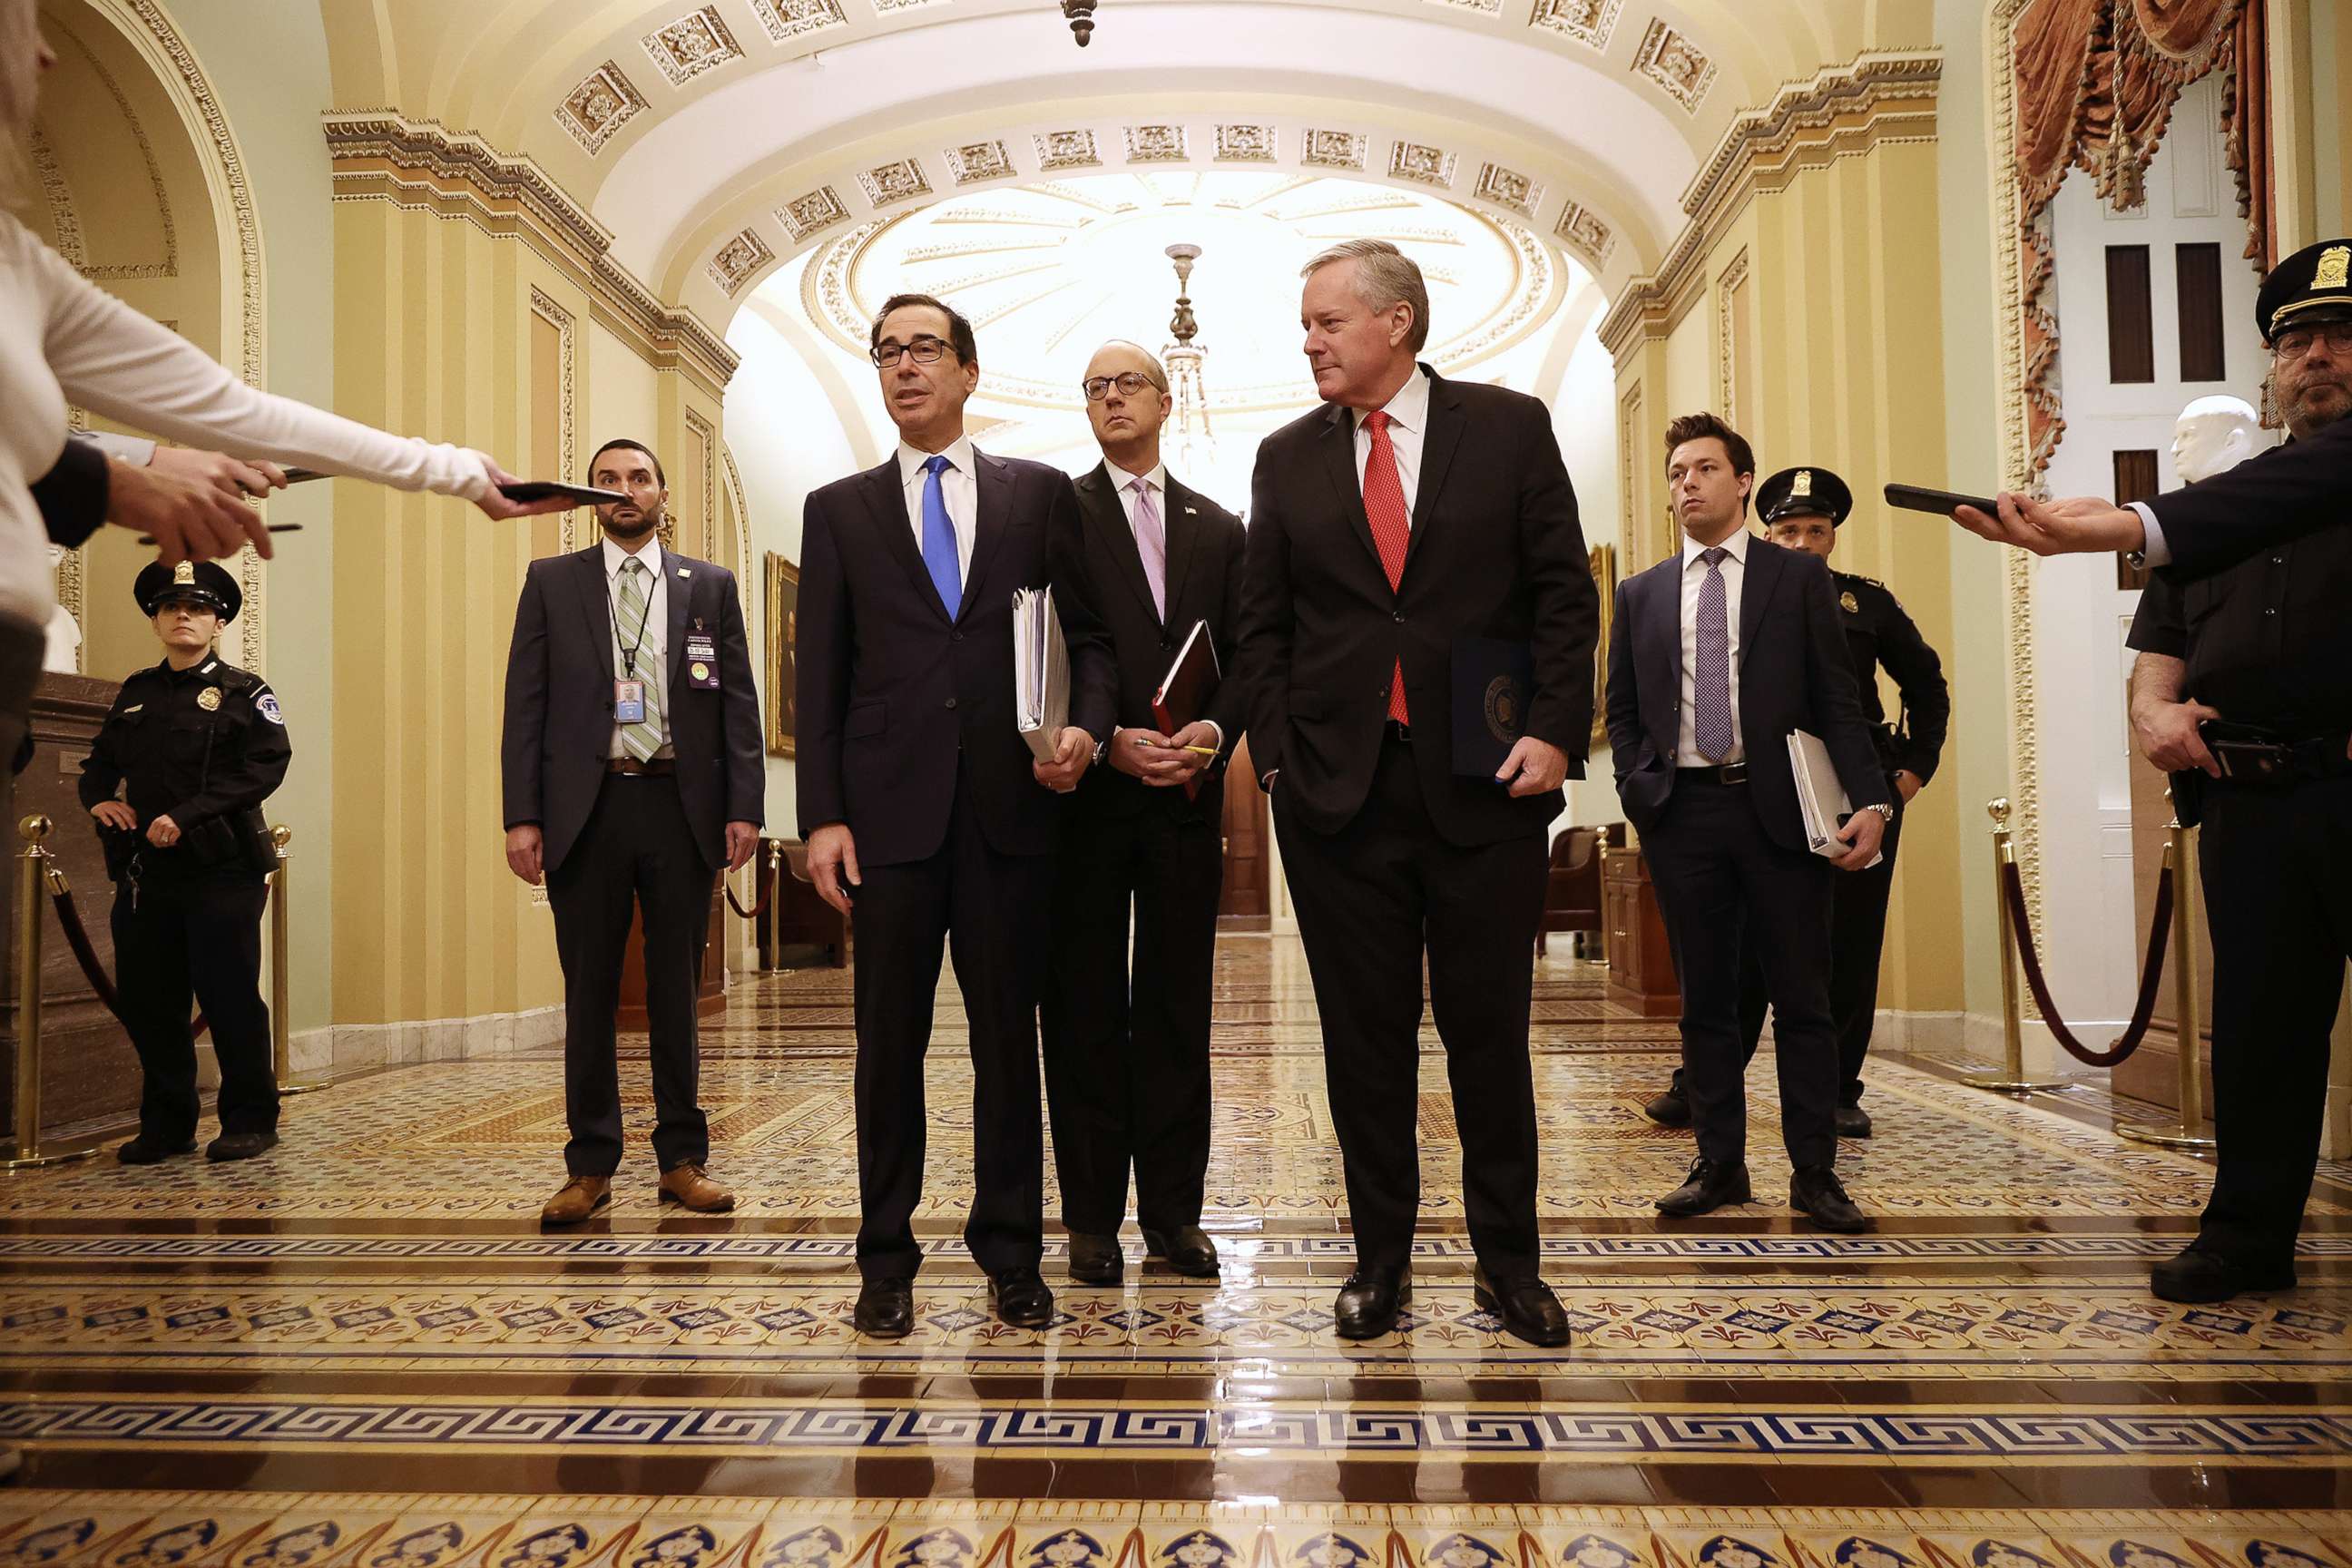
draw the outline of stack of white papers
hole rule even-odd
[[[1067,724],[1069,673],[1066,649],[1049,588],[1016,590],[1013,605],[1017,730],[1039,761],[1050,762],[1056,756],[1059,736]]]
[[[1809,847],[1816,854],[1832,858],[1846,852],[1846,847],[1834,837],[1852,814],[1852,806],[1822,740],[1809,732],[1795,729],[1787,737],[1789,758]],[[1876,866],[1884,856],[1876,856],[1868,865]]]

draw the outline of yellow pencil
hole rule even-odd
[[[1181,748],[1192,753],[1213,758],[1219,754],[1216,748],[1199,746],[1188,746]]]

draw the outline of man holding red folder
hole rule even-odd
[[[1218,678],[1233,667],[1238,626],[1244,533],[1238,519],[1168,475],[1160,456],[1160,429],[1172,405],[1164,367],[1142,347],[1113,341],[1096,352],[1081,384],[1104,463],[1076,481],[1086,564],[1118,669],[1118,729],[1075,795],[1055,874],[1053,964],[1041,1019],[1051,1124],[1074,1280],[1117,1285],[1125,1262],[1118,1238],[1131,1167],[1146,1255],[1187,1276],[1214,1276],[1218,1253],[1199,1225],[1209,1146],[1211,991],[1222,865],[1223,765],[1240,739],[1246,708],[1241,683]],[[1135,938],[1129,971],[1130,907]]]

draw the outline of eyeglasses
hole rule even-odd
[[[948,352],[949,344],[935,336],[922,335],[903,345],[893,340],[886,340],[873,347],[870,356],[877,367],[887,370],[896,365],[903,355],[919,363],[935,363]]]
[[[1100,402],[1107,398],[1112,386],[1116,385],[1122,395],[1130,397],[1138,395],[1148,387],[1157,388],[1157,384],[1142,373],[1130,371],[1113,377],[1098,376],[1086,379],[1081,385],[1088,401]]]
[[[2307,354],[2316,341],[2324,337],[2330,353],[2337,354],[2352,354],[2352,321],[2334,321],[2316,327],[2296,328],[2279,333],[2273,342],[2272,351],[2274,357],[2283,361],[2299,360]]]

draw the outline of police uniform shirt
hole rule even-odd
[[[184,835],[203,821],[257,806],[280,785],[290,760],[290,743],[277,698],[258,677],[211,657],[187,669],[175,671],[166,660],[127,678],[83,764],[79,795],[86,809],[114,797],[122,784],[142,832],[158,816],[169,816]]]
[[[2133,648],[2182,659],[2187,665],[2184,695],[2217,710],[2226,722],[2256,726],[2289,742],[2352,732],[2352,686],[2344,676],[2352,660],[2352,531],[2337,527],[2271,547],[2218,574],[2180,583],[2158,575],[2144,592],[2126,643]]]
[[[1834,584],[1866,725],[1871,727],[1888,771],[1909,771],[1925,784],[1935,773],[1949,724],[1950,698],[1938,657],[1890,590],[1872,578],[1833,571]],[[1882,665],[1895,683],[1902,701],[1903,733],[1890,737],[1876,673]]]

